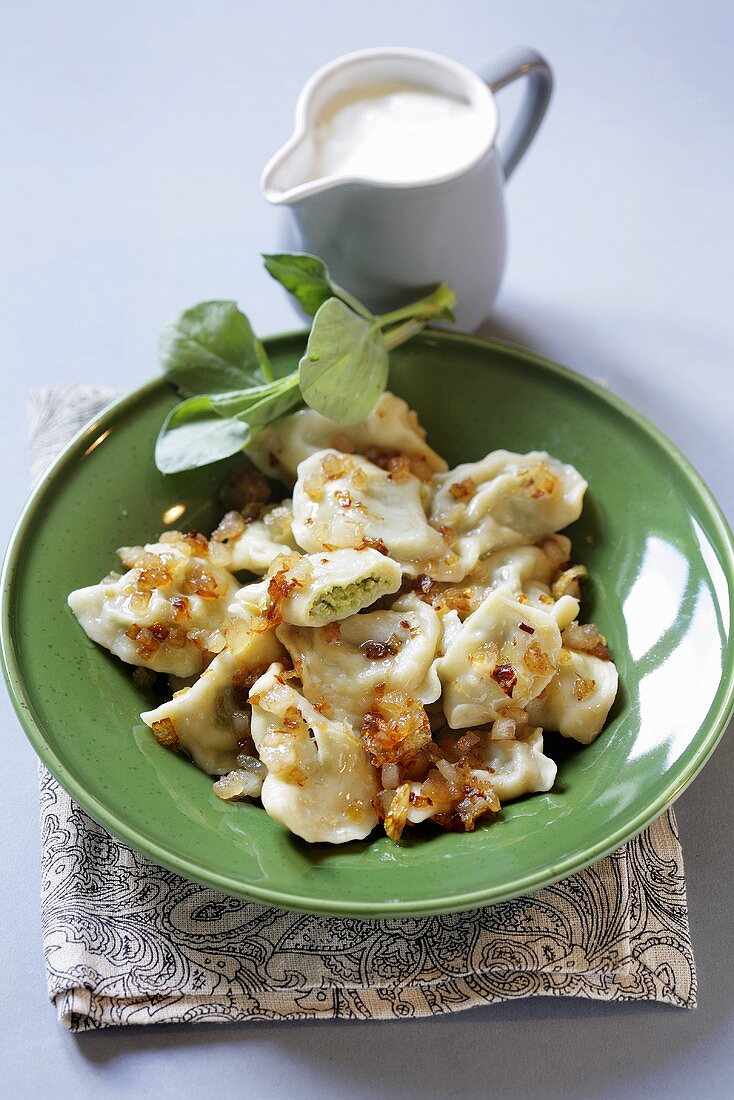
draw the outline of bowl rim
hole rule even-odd
[[[691,759],[674,773],[657,796],[630,820],[594,846],[574,851],[547,869],[496,885],[466,892],[411,901],[390,900],[365,902],[288,894],[220,874],[163,850],[155,839],[132,826],[86,789],[48,744],[26,689],[15,650],[11,617],[15,575],[37,512],[54,481],[74,464],[83,443],[89,445],[149,393],[168,385],[162,376],[149,381],[113,401],[73,436],[35,485],[12,531],[0,576],[0,660],[7,689],[22,728],[43,764],[87,813],[110,832],[157,863],[187,878],[227,894],[299,912],[376,919],[387,917],[440,915],[503,902],[541,889],[586,868],[622,846],[668,809],[696,777],[721,739],[734,710],[734,662],[730,662],[724,692],[714,713],[708,718]],[[617,411],[660,446],[696,490],[720,541],[732,622],[734,618],[734,537],[719,505],[698,471],[667,436],[633,406],[595,381],[534,352],[509,343],[431,327],[417,339],[495,350],[586,390]],[[306,338],[306,329],[295,329],[264,339],[270,348]],[[731,633],[728,642],[730,656],[734,651]]]

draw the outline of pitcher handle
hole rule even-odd
[[[491,64],[482,75],[493,94],[521,77],[527,77],[526,89],[520,111],[505,141],[499,151],[505,179],[509,178],[527,150],[543,119],[551,97],[553,86],[553,75],[549,64],[539,52],[529,48],[520,48]]]

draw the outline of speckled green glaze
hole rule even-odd
[[[116,546],[144,541],[163,527],[162,512],[179,501],[187,507],[177,526],[205,528],[217,518],[211,503],[227,465],[165,479],[151,461],[156,431],[176,397],[162,382],[151,383],[117,403],[72,442],[34,493],[16,529],[4,568],[2,644],[6,677],[22,724],[43,761],[92,816],[154,860],[225,892],[300,910],[363,916],[417,915],[465,909],[536,890],[593,862],[639,831],[677,797],[711,755],[732,709],[732,539],[717,507],[693,469],[664,437],[621,401],[581,377],[528,353],[466,337],[433,332],[393,354],[392,387],[417,409],[433,445],[453,463],[480,458],[491,448],[545,449],[578,467],[591,483],[583,518],[569,533],[592,578],[585,590],[584,614],[605,632],[619,668],[622,688],[607,728],[595,744],[583,750],[552,736],[546,740],[560,767],[554,791],[509,805],[495,822],[467,835],[416,832],[398,847],[383,837],[342,847],[308,846],[290,835],[255,805],[226,805],[213,797],[210,780],[183,759],[160,748],[137,718],[142,703],[125,668],[85,638],[65,604],[69,590],[95,581],[113,566]],[[280,371],[293,365],[303,344],[303,333],[269,340],[268,349]]]

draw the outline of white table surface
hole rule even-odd
[[[130,388],[155,373],[155,339],[163,321],[201,298],[237,296],[263,335],[295,324],[290,305],[259,269],[258,252],[278,244],[279,218],[258,195],[259,169],[289,132],[296,91],[316,66],[341,52],[369,45],[408,44],[444,51],[475,68],[517,43],[544,51],[557,71],[557,92],[544,128],[508,190],[511,255],[493,330],[609,383],[666,431],[698,467],[731,517],[734,508],[731,427],[734,405],[732,315],[732,6],[727,0],[546,3],[523,0],[379,0],[312,3],[130,0],[123,4],[5,0],[0,7],[0,278],[2,533],[4,542],[27,491],[24,397],[30,387],[79,380]],[[73,1037],[59,1029],[46,998],[39,932],[36,761],[3,697],[2,868],[2,1078],[6,1096],[205,1097],[216,1091],[252,1097],[350,1097],[663,1098],[732,1096],[734,1065],[733,739],[728,736],[705,771],[677,805],[687,867],[691,923],[699,972],[700,1006],[690,1013],[664,1007],[541,1000],[518,1002],[436,1020],[396,1023],[312,1023],[131,1029]]]

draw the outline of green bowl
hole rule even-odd
[[[72,441],[36,489],[15,530],[4,567],[2,645],[5,673],[19,718],[39,756],[67,790],[97,821],[155,861],[224,892],[296,910],[365,917],[435,914],[467,909],[537,890],[598,860],[641,830],[675,800],[711,755],[732,710],[734,681],[730,627],[734,570],[733,539],[712,497],[694,470],[666,438],[622,401],[578,375],[527,352],[465,336],[431,331],[392,354],[391,387],[417,409],[433,446],[453,464],[478,459],[491,449],[544,449],[579,468],[590,484],[584,515],[568,532],[591,577],[585,588],[583,617],[596,622],[607,637],[620,673],[620,693],[604,733],[585,749],[550,735],[546,744],[560,766],[554,790],[506,806],[496,821],[467,834],[416,831],[398,846],[383,836],[341,847],[310,846],[293,837],[256,805],[223,803],[213,795],[211,779],[158,745],[137,717],[142,703],[127,668],[85,638],[65,603],[68,591],[96,581],[113,566],[116,546],[147,541],[165,526],[164,513],[176,503],[185,506],[175,525],[206,530],[218,517],[212,504],[228,463],[184,475],[162,476],[153,465],[153,445],[160,423],[177,398],[162,381],[151,382],[110,407]],[[294,366],[304,345],[303,332],[271,339],[266,345],[279,373]]]

